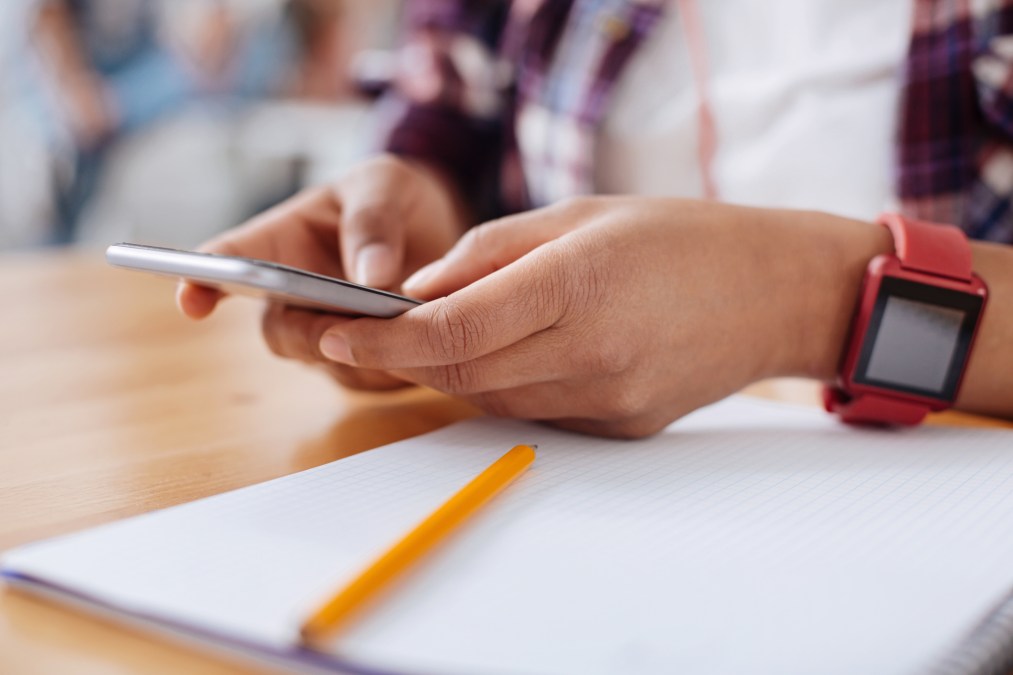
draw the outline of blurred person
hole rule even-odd
[[[84,210],[98,190],[111,149],[119,140],[148,128],[193,104],[238,97],[258,97],[278,89],[289,46],[273,22],[249,24],[247,35],[241,32],[235,7],[221,0],[202,0],[176,4],[149,0],[40,0],[33,21],[34,41],[47,77],[47,127],[58,149],[56,155],[68,159],[58,175],[56,195],[57,219],[54,243],[64,243],[74,240]]]
[[[349,75],[349,67],[355,47],[353,36],[348,34],[349,24],[345,2],[335,2],[331,0],[292,0],[286,4],[286,14],[297,37],[298,51],[297,63],[287,92],[294,97],[314,100],[331,101],[347,98],[354,93],[353,83]]]
[[[67,243],[73,238],[82,210],[95,192],[108,146],[117,134],[142,125],[181,101],[189,87],[187,77],[175,59],[159,41],[155,3],[142,0],[129,0],[125,2],[74,0],[45,0],[39,4],[33,27],[34,40],[50,78],[48,92],[55,105],[50,127],[54,135],[66,130],[69,161],[59,176],[56,193],[57,225],[54,235],[54,243]]]
[[[394,115],[384,141],[389,154],[369,161],[331,185],[314,188],[206,245],[204,250],[267,259],[433,300],[393,320],[351,319],[271,305],[264,316],[264,336],[275,353],[322,366],[348,386],[379,389],[417,382],[465,397],[490,412],[606,435],[641,437],[762,377],[800,375],[828,382],[835,378],[866,264],[894,247],[886,230],[869,221],[891,201],[911,216],[957,225],[973,238],[1009,243],[1013,237],[1013,134],[1009,82],[1013,2],[966,4],[953,0],[653,2],[546,1],[412,3],[398,81],[383,109]],[[985,414],[1013,416],[1013,248],[974,242],[969,254],[993,297],[956,407]],[[222,296],[217,292],[186,283],[179,292],[180,309],[193,318],[208,316]],[[722,205],[718,199],[761,207]]]
[[[27,49],[27,2],[0,3],[0,147],[4,148],[0,156],[0,249],[36,245],[45,241],[50,218],[49,214],[50,178],[44,141],[33,127],[25,109],[20,103],[18,84],[19,63]]]

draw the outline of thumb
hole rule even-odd
[[[575,227],[576,223],[559,209],[550,207],[531,211],[487,222],[471,229],[441,258],[421,268],[403,283],[402,290],[408,295],[422,299],[431,299],[448,295],[508,265],[538,247],[566,233]]]
[[[391,288],[399,282],[405,254],[405,233],[401,219],[395,217],[392,209],[373,199],[345,201],[339,235],[342,261],[347,277],[356,283],[379,288]]]

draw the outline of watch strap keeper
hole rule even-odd
[[[972,254],[965,235],[958,227],[932,223],[905,218],[895,213],[887,213],[880,216],[876,222],[885,226],[890,230],[894,243],[896,255],[904,269],[920,272],[935,276],[944,276],[968,282],[972,279]]]

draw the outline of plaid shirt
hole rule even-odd
[[[385,103],[390,121],[385,140],[388,151],[423,159],[442,167],[470,198],[478,216],[485,218],[544,205],[568,196],[593,193],[594,143],[615,83],[631,57],[667,8],[663,0],[420,0],[408,6],[406,40],[396,86]],[[903,211],[915,217],[958,225],[974,238],[1013,243],[1013,0],[913,0],[914,23],[902,80],[902,100],[896,147],[896,194]]]

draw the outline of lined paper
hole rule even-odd
[[[497,457],[519,442],[539,445],[536,463],[472,523],[332,646],[340,661],[378,670],[411,673],[538,673],[917,672],[944,660],[1013,587],[1013,432],[978,429],[863,430],[842,426],[817,411],[735,397],[693,414],[652,439],[630,442],[590,438],[517,422],[481,418],[260,485],[19,549],[4,556],[3,569],[35,583],[69,590],[128,613],[154,617],[301,659],[293,647],[298,624],[319,602]]]

